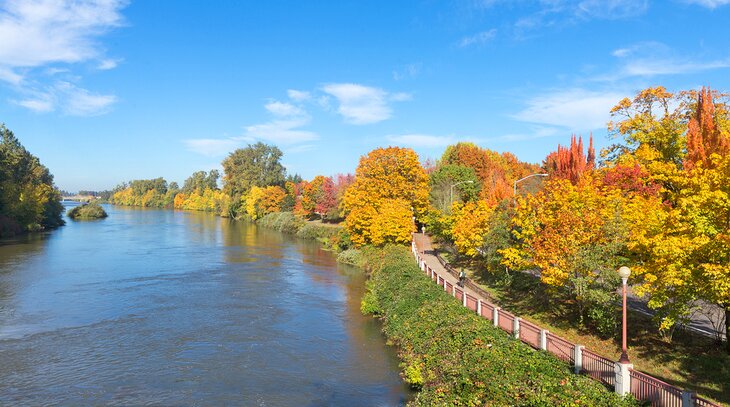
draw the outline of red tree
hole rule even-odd
[[[595,151],[593,145],[592,135],[590,136],[587,157],[584,151],[582,137],[576,138],[575,134],[571,138],[571,143],[568,148],[558,145],[557,151],[549,153],[544,162],[544,168],[551,176],[569,180],[576,185],[578,181],[585,172],[593,169],[595,165]]]
[[[715,118],[716,114],[716,107],[713,101],[713,92],[708,88],[703,87],[698,95],[697,108],[690,119],[688,124],[687,141],[687,156],[684,163],[686,168],[691,169],[697,164],[701,162],[708,164],[706,161],[709,156],[714,153],[721,155],[725,155],[730,149],[730,142],[726,134],[722,133],[716,124]]]

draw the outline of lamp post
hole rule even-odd
[[[514,180],[513,189],[513,195],[516,199],[516,194],[517,184],[520,182],[532,177],[536,176],[545,177],[546,177],[550,174],[542,173],[535,173],[537,174],[532,174],[515,181]]]
[[[458,185],[465,183],[474,183],[474,181],[472,180],[465,180],[467,181],[462,181],[451,185],[450,190],[450,204],[453,204],[453,188]]]
[[[629,267],[623,266],[619,268],[618,273],[622,280],[622,353],[618,363],[626,364],[630,364],[629,358],[627,352],[627,280],[630,275],[631,271]]]

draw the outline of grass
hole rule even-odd
[[[678,387],[696,392],[701,396],[722,403],[730,404],[730,357],[714,339],[686,331],[676,331],[671,341],[661,336],[650,317],[640,313],[629,311],[627,316],[629,357],[635,368]],[[551,300],[545,285],[532,275],[516,272],[512,276],[512,284],[501,284],[487,271],[476,271],[472,268],[467,271],[469,278],[488,292],[501,307],[566,339],[617,361],[621,352],[620,333],[615,334],[615,338],[605,340],[578,326],[577,322],[565,316],[570,314],[569,304],[557,304]]]

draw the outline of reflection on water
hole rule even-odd
[[[156,404],[175,405],[279,405],[304,406],[333,405],[399,405],[409,395],[398,377],[396,360],[391,349],[386,347],[376,322],[359,314],[359,304],[364,285],[362,273],[338,263],[315,243],[302,241],[279,233],[201,213],[105,207],[110,217],[102,221],[73,222],[54,232],[26,237],[0,246],[0,405]]]

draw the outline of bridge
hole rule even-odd
[[[91,195],[76,195],[72,196],[66,196],[62,197],[62,201],[66,201],[85,202],[89,202],[98,199],[98,197]]]

